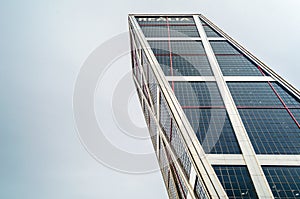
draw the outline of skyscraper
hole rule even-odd
[[[132,63],[133,77],[141,104],[168,193],[170,198],[300,198],[300,92],[202,15],[129,15],[129,24],[132,54]]]

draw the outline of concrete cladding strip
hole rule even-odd
[[[130,21],[133,26],[134,30],[142,45],[146,55],[150,60],[152,69],[156,77],[162,93],[164,93],[166,100],[169,105],[172,112],[176,120],[185,142],[189,149],[190,155],[194,161],[192,161],[193,166],[197,167],[196,173],[202,178],[205,183],[207,189],[211,198],[227,198],[226,192],[224,190],[216,175],[212,175],[215,173],[213,169],[205,157],[205,154],[194,133],[184,113],[168,83],[156,59],[152,50],[147,50],[151,48],[150,47],[139,26],[135,18],[132,15],[128,17]]]
[[[205,32],[198,15],[194,15],[194,19],[200,35],[208,58],[218,86],[222,97],[232,125],[246,164],[250,174],[258,196],[260,198],[273,198],[273,196],[269,186],[262,169],[258,161],[254,150],[247,133],[237,109],[222,73],[211,46],[208,40]]]

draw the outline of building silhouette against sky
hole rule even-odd
[[[202,15],[129,15],[129,24],[132,54],[132,63],[133,77],[154,148],[168,192],[170,198],[300,198],[300,108],[299,91],[287,82],[215,25]]]

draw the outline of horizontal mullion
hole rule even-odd
[[[289,166],[300,166],[300,155],[256,155],[260,165],[264,165]],[[242,155],[234,154],[207,154],[206,156],[211,165],[246,165],[244,159]]]
[[[163,24],[161,23],[159,24],[138,24],[142,27],[143,26],[167,26],[165,27],[172,26],[195,26],[196,28],[196,25],[194,24],[183,24],[177,23],[179,24],[174,24],[168,23],[170,24],[164,23]]]
[[[215,81],[215,77],[213,76],[166,76],[167,81],[183,81],[200,82],[204,82]]]
[[[171,52],[172,56],[206,56],[206,54],[179,54],[177,53],[175,54]],[[170,53],[164,53],[162,54],[153,54],[156,56],[170,56]]]
[[[187,41],[192,40],[201,40],[201,38],[199,37],[147,37],[146,40],[151,41],[149,40],[160,41],[164,41],[168,42],[170,40],[177,40],[175,41],[182,40],[182,41],[189,40]]]
[[[227,107],[223,106],[182,106],[183,109],[224,109]]]

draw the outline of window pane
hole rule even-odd
[[[258,198],[252,181],[246,166],[213,166],[214,169],[217,175],[227,194],[229,198],[236,199],[241,199],[250,198],[248,199]]]
[[[265,174],[268,181],[270,187],[275,198],[300,198],[300,179],[299,181],[300,173],[300,167],[296,167],[290,166],[292,167],[274,166],[263,166],[263,170]]]
[[[239,109],[240,114],[251,141],[256,153],[261,154],[300,154],[300,130],[291,117],[285,109]]]
[[[199,141],[203,148],[206,153],[217,154],[240,154],[241,152],[234,133],[226,111],[225,109],[183,109]]]

